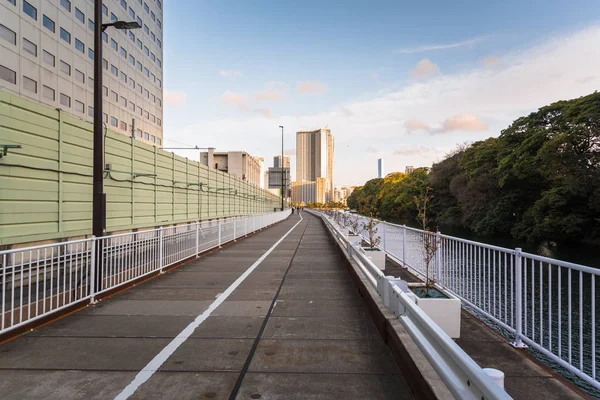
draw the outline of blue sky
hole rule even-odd
[[[600,87],[600,56],[594,54],[600,45],[599,7],[597,1],[430,1],[426,2],[286,1],[217,1],[173,0],[164,3],[165,146],[184,144],[228,150],[243,150],[265,158],[268,166],[280,147],[279,124],[286,127],[286,152],[293,154],[296,130],[329,126],[336,139],[335,185],[361,184],[376,174],[376,158],[384,157],[387,171],[403,170],[406,165],[428,166],[460,143],[495,136],[515,118],[553,101],[587,94]],[[181,153],[195,159],[191,151]]]

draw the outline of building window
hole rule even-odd
[[[42,94],[44,98],[49,99],[47,100],[55,101],[55,90],[49,87],[44,85]]]
[[[139,93],[142,94],[143,92],[142,86],[139,84],[137,85]]]
[[[140,17],[138,17],[140,16],[136,17],[136,21],[141,27],[143,24],[143,23]]]
[[[92,106],[88,106],[88,114],[90,117],[94,117],[94,108]]]
[[[129,8],[129,14],[131,18],[135,19],[135,12],[130,6]]]
[[[60,68],[61,72],[65,73],[65,74],[70,76],[71,74],[71,66],[67,63],[61,60],[60,61]]]
[[[75,13],[76,19],[77,19],[83,24],[85,24],[85,14],[77,8],[75,8]]]
[[[71,42],[71,34],[63,28],[60,28],[60,37],[65,41],[70,44]]]
[[[161,30],[162,28],[162,24],[159,18],[158,20],[157,18],[156,23],[157,21],[157,25]]]
[[[131,41],[135,43],[136,37],[135,39],[135,35],[130,29],[128,32],[129,37],[131,40]]]
[[[129,102],[129,108],[133,111],[135,112],[135,107],[136,107],[134,103],[133,102]]]
[[[16,32],[13,31],[5,26],[1,24],[0,25],[0,36],[5,40],[10,43],[14,45],[16,45]]]
[[[102,40],[106,43],[108,43],[108,34],[106,32],[102,32]]]
[[[162,88],[162,83],[160,79],[157,79],[157,82],[158,86]]]
[[[43,51],[43,61],[47,64],[52,65],[50,66],[55,67],[55,56],[48,52],[44,50]]]
[[[148,25],[144,24],[144,27],[143,28],[145,33],[148,34],[149,34],[149,29]]]
[[[141,116],[143,112],[142,113],[142,108],[140,106],[136,106],[137,108],[137,113]]]
[[[122,82],[127,83],[127,75],[123,72],[121,70],[120,77]]]
[[[108,61],[105,59],[103,59],[103,63],[102,61],[103,67],[104,69],[108,70]]]
[[[162,64],[161,60],[157,58],[157,61],[156,62],[159,68],[163,67],[162,66]]]
[[[149,120],[149,115],[148,111],[144,111],[144,117]]]
[[[144,138],[145,140],[149,140],[149,136],[150,136],[148,132],[144,132]]]
[[[159,138],[157,138],[157,143],[160,147],[161,143],[161,139]]]
[[[88,48],[88,57],[92,60],[94,60],[95,55],[94,51],[90,48]]]
[[[28,53],[35,57],[37,57],[37,45],[36,45],[23,37],[23,49]]]
[[[68,96],[62,93],[60,93],[60,104],[65,105],[63,106],[70,107],[71,105],[71,98]]]
[[[85,74],[82,72],[76,69],[74,74],[76,81],[77,81],[84,84],[85,82]]]
[[[151,18],[154,22],[156,19],[155,13],[152,11],[150,12]]]
[[[90,77],[88,77],[88,85],[90,88],[94,88],[94,79]]]
[[[30,4],[26,1],[24,0],[23,3],[23,12],[28,15],[33,19],[37,21],[37,9]]]
[[[140,71],[141,72],[143,68],[142,63],[138,61],[136,66],[137,66],[138,71]]]
[[[25,76],[23,76],[23,88],[33,93],[37,93],[37,83],[36,81]]]
[[[117,21],[118,20],[117,16],[113,13],[111,13],[111,22]]]
[[[104,123],[108,123],[108,115],[107,113],[103,113],[103,117],[102,119]]]
[[[82,114],[85,113],[85,107],[84,103],[83,103],[79,101],[75,100],[74,103],[74,107],[76,111],[82,113]]]
[[[151,115],[151,118],[150,118],[153,123],[156,123],[156,117],[153,115]]]
[[[149,74],[151,75],[150,77],[153,83],[157,82],[156,81],[155,75],[153,73]]]
[[[151,38],[154,43],[156,40],[155,34],[152,32],[151,33]]]
[[[14,6],[16,6],[16,0],[8,0],[8,2],[12,4]]]
[[[45,27],[52,32],[55,33],[55,25],[54,21],[45,15],[43,15],[43,26]]]
[[[120,55],[125,58],[127,58],[127,51],[122,47],[120,47]]]
[[[107,7],[103,2],[102,7],[102,13],[106,16],[108,16],[108,9]]]
[[[104,97],[108,97],[108,88],[105,86],[103,86],[103,95]]]
[[[145,46],[144,47],[144,52],[146,56],[149,56],[149,48]]]
[[[95,30],[95,26],[94,22],[90,19],[88,19],[88,28],[93,32]]]
[[[128,60],[129,58],[129,62],[134,66],[135,66],[135,60],[134,55],[133,57],[130,53]]]
[[[157,5],[159,9],[162,9],[162,4],[160,0],[157,0]]]
[[[157,98],[157,104],[160,106],[158,107],[162,107],[162,103],[161,99]]]
[[[155,143],[156,139],[154,135],[151,135],[150,138],[151,142]]]
[[[144,93],[145,97],[149,99],[149,91],[146,89],[144,89]]]
[[[144,68],[144,75],[147,77],[149,77],[149,72],[148,68]]]
[[[144,3],[144,10],[147,12],[145,13],[149,13],[149,7],[147,3]]]
[[[85,47],[84,43],[79,40],[76,37],[75,42],[75,48],[82,53],[85,54]]]
[[[160,118],[157,118],[157,124],[160,126],[162,126],[162,123]]]
[[[122,121],[121,120],[120,126],[122,130],[127,131],[127,126],[126,122]]]
[[[118,43],[113,39],[111,39],[111,48],[116,51],[118,51]]]
[[[143,45],[140,39],[136,39],[136,43],[137,47],[141,50],[143,47]]]
[[[70,12],[71,10],[71,2],[68,0],[60,0],[60,4],[67,10]]]
[[[135,89],[135,83],[134,79],[130,78],[129,81],[129,86],[133,89]]]
[[[155,103],[156,103],[156,98],[154,94],[151,95],[152,99],[152,102]]]
[[[118,121],[117,118],[113,117],[111,117],[111,125],[115,127],[119,126],[118,125]]]
[[[116,76],[118,77],[119,73],[118,68],[111,64],[111,73]]]
[[[156,59],[154,53],[153,54],[151,51],[150,56],[151,59],[154,63]]]
[[[136,132],[136,137],[140,137],[141,139],[142,135],[142,131],[139,129],[137,129]]]
[[[162,46],[162,44],[160,40],[158,39],[157,38],[156,42],[159,48],[163,47]]]
[[[116,92],[112,91],[111,92],[111,100],[117,103],[118,103],[118,94]]]
[[[126,10],[127,10],[127,4],[125,0],[121,0],[120,2],[122,7]]]

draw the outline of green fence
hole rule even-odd
[[[10,149],[7,156],[0,158],[0,245],[39,241],[91,234],[93,136],[91,124],[67,114],[0,91],[0,144],[20,144],[22,149]],[[112,232],[192,221],[267,212],[281,206],[278,198],[269,192],[234,178],[230,175],[133,139],[128,136],[107,130],[105,134],[105,164],[111,164],[111,169],[105,173],[104,185],[107,196],[107,231]]]

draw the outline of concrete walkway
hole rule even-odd
[[[304,213],[302,222],[297,214],[282,223],[197,260],[1,346],[0,351],[0,399],[111,399],[118,396],[139,399],[318,399],[411,399],[412,395],[391,355],[376,330],[324,226],[314,217]],[[295,225],[293,230],[259,263],[264,254]],[[240,283],[238,279],[251,267],[256,268]]]

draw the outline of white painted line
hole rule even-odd
[[[252,271],[258,267],[261,263],[296,227],[303,219],[299,213],[300,220],[269,249],[216,299],[207,309],[185,328],[138,373],[134,379],[120,394],[115,397],[115,400],[123,400],[127,399],[134,394],[137,389],[148,380],[177,349],[182,344],[189,338],[197,327],[208,318],[215,309],[226,300],[229,296],[249,275]]]

